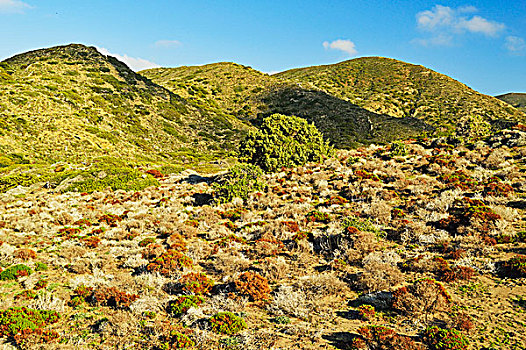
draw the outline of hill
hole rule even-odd
[[[352,103],[315,89],[304,89],[297,83],[275,78],[246,66],[233,63],[217,63],[196,67],[158,68],[138,72],[156,83],[185,98],[191,104],[211,116],[219,116],[223,118],[238,118],[256,125],[265,117],[273,113],[280,113],[300,116],[315,124],[325,137],[338,147],[345,148],[361,143],[384,142],[399,138],[416,136],[426,129],[426,125],[417,119],[408,119],[404,120],[368,111]],[[391,133],[394,127],[399,133]]]
[[[47,161],[68,160],[83,160],[105,155],[138,160],[178,160],[182,154],[190,155],[205,151],[212,152],[231,148],[242,130],[248,128],[237,120],[222,120],[220,124],[204,117],[200,110],[192,106],[183,98],[133,72],[123,63],[112,57],[103,55],[94,48],[74,44],[27,52],[0,62],[0,122],[2,126],[0,138],[0,154],[19,154],[30,159]]]
[[[498,129],[512,121],[525,120],[525,115],[499,100],[479,93],[451,78],[421,66],[381,57],[366,57],[345,61],[337,64],[309,67],[290,70],[274,75],[279,79],[298,83],[305,88],[314,88],[373,112],[392,116],[398,118],[418,118],[435,127],[438,133],[450,133],[455,130],[458,134],[472,136],[487,133],[488,128]]]
[[[509,93],[501,95],[495,97],[511,105],[521,111],[525,113],[526,113],[526,93]]]

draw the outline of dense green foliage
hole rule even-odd
[[[264,121],[258,131],[250,131],[247,137],[242,143],[240,147],[240,157],[250,162],[259,166],[264,170],[270,172],[275,171],[283,167],[290,168],[304,164],[308,162],[318,162],[322,161],[324,157],[331,155],[333,151],[331,147],[314,125],[309,124],[306,120],[297,117],[278,114],[274,114],[262,120]]]
[[[250,164],[245,164],[241,163],[236,165],[229,169],[229,172],[222,177],[214,186],[215,191],[214,196],[217,202],[222,203],[228,202],[237,197],[245,200],[251,192],[264,191],[266,185],[262,177],[263,175],[262,171],[258,166]]]

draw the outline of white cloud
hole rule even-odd
[[[490,20],[477,15],[471,15],[479,10],[473,6],[466,6],[455,9],[447,6],[435,5],[432,9],[420,12],[416,16],[417,26],[420,30],[432,33],[432,37],[425,39],[418,39],[413,41],[425,45],[451,45],[455,36],[465,33],[470,33],[481,34],[490,37],[495,37],[505,30],[505,24]]]
[[[127,65],[133,70],[137,72],[138,71],[151,68],[157,68],[161,66],[153,62],[141,58],[137,58],[131,57],[125,54],[123,55],[113,53],[108,50],[104,48],[97,47],[97,49],[101,54],[115,57],[119,60],[123,62]]]
[[[160,40],[154,43],[155,48],[156,47],[169,48],[178,47],[182,45],[182,44],[180,41],[176,40]]]
[[[480,33],[489,36],[495,37],[507,27],[503,23],[499,23],[494,21],[490,21],[486,19],[479,16],[475,16],[470,19],[461,18],[458,24],[458,28],[461,30],[464,29],[470,32],[475,33]]]
[[[509,36],[505,38],[505,43],[504,45],[506,49],[512,53],[517,54],[519,54],[526,51],[526,42],[523,38],[515,36]]]
[[[24,10],[32,8],[33,7],[23,1],[17,0],[0,0],[0,13],[22,13],[25,11]]]
[[[355,56],[358,52],[355,47],[355,45],[352,41],[348,40],[339,39],[334,41],[330,42],[327,41],[323,42],[323,46],[326,50],[329,49],[333,49],[342,51],[346,53],[350,56]]]

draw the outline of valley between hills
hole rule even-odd
[[[420,66],[382,57],[365,57],[325,66],[299,68],[271,75],[234,63],[216,63],[202,66],[150,69],[134,73],[123,63],[88,46],[73,44],[19,54],[0,62],[0,338],[4,349],[406,349],[434,350],[451,349],[526,349],[526,118],[523,93],[512,93],[496,97],[484,95],[449,77]]]

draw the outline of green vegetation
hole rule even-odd
[[[230,202],[232,199],[237,197],[246,200],[251,192],[264,191],[266,185],[262,177],[263,175],[262,171],[257,165],[239,163],[228,170],[230,171],[222,176],[217,183],[214,184],[214,196],[217,202],[222,203]]]
[[[219,312],[210,318],[209,321],[212,331],[222,334],[231,335],[235,334],[239,332],[247,327],[246,323],[241,317],[237,316],[230,312]]]
[[[526,93],[507,93],[509,94],[505,94],[497,96],[495,97],[511,105],[521,111],[525,113],[526,113]]]
[[[241,158],[259,166],[264,170],[270,172],[275,171],[283,167],[289,168],[311,162],[320,162],[326,157],[332,154],[332,149],[314,125],[309,124],[303,119],[292,116],[287,116],[278,114],[274,114],[262,120],[264,121],[258,131],[250,131],[247,137],[242,143],[240,147],[240,156]]]
[[[7,280],[14,280],[22,276],[26,276],[31,275],[33,271],[27,266],[23,264],[18,264],[10,267],[6,269],[0,273],[0,280],[4,281]]]
[[[192,307],[198,307],[204,302],[204,298],[202,296],[190,295],[183,295],[174,300],[170,301],[168,304],[167,311],[175,316],[179,316],[183,314]]]
[[[59,318],[59,314],[55,311],[37,310],[30,309],[23,307],[14,307],[0,311],[0,336],[4,337],[9,336],[14,336],[20,332],[30,329],[31,330],[44,327],[49,324],[57,322]]]
[[[524,121],[526,116],[510,106],[495,98],[478,93],[459,82],[424,67],[382,57],[363,57],[331,65],[315,66],[290,70],[275,75],[279,80],[296,82],[308,87],[319,89],[335,97],[349,102],[369,111],[398,118],[417,118],[434,127],[433,133],[438,135],[456,133],[465,136],[471,137],[472,125],[471,119],[481,120],[491,127],[487,132],[510,125],[506,121]],[[398,129],[391,129],[391,133],[398,133]]]

